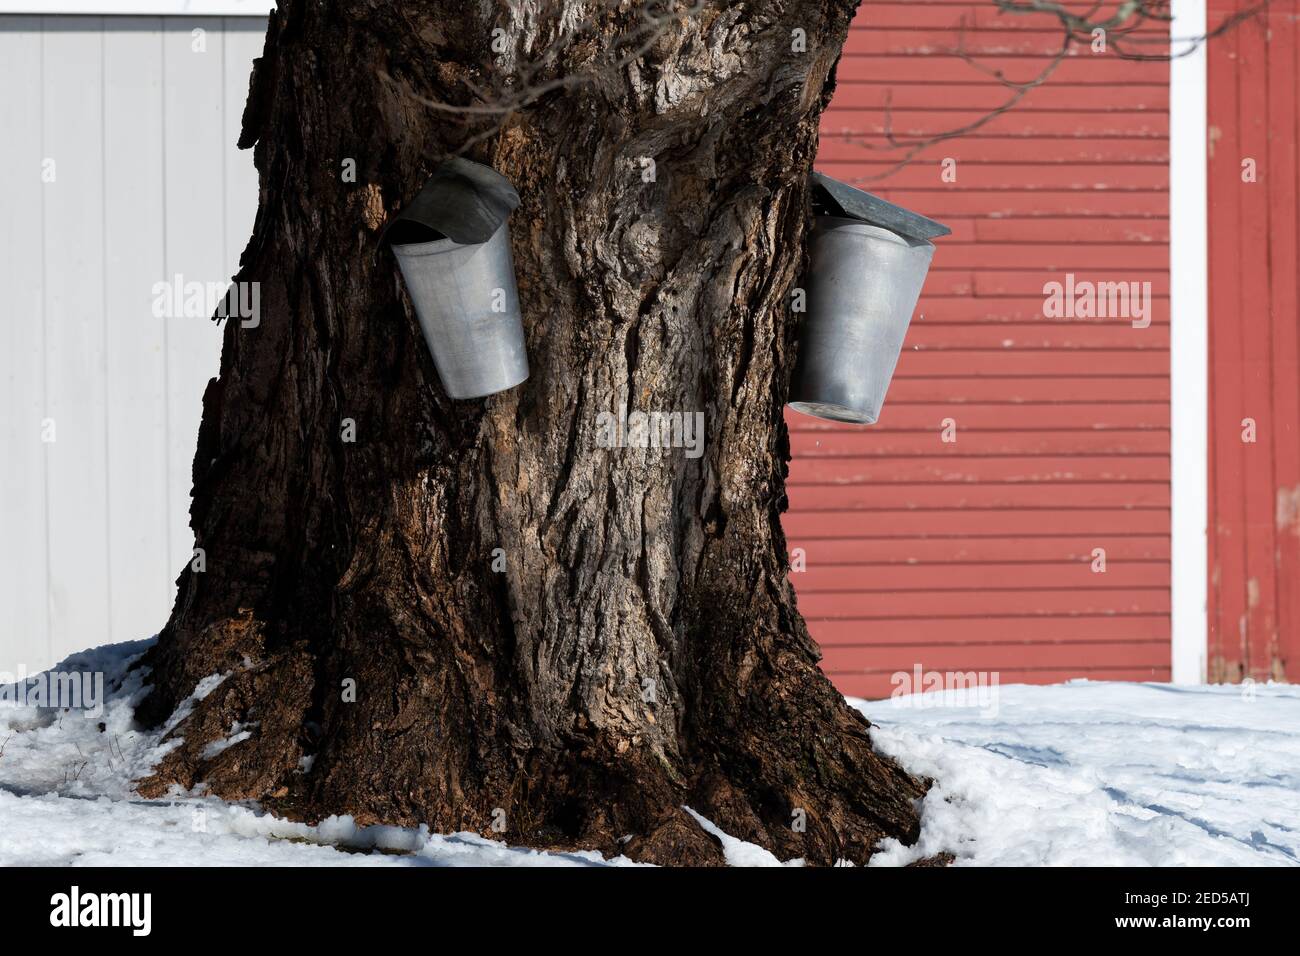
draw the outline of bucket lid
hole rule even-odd
[[[814,204],[819,204],[827,213],[860,220],[909,238],[926,240],[950,234],[952,230],[945,225],[818,172],[814,171],[810,177]]]
[[[417,196],[392,218],[379,241],[403,243],[446,237],[460,244],[486,243],[520,202],[520,197],[508,179],[491,167],[456,156],[436,168]],[[389,233],[400,224],[425,228],[410,231],[421,235],[413,239],[397,239],[408,230],[399,228],[395,236]],[[438,236],[428,236],[427,230],[432,230]]]

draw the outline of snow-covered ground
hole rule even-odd
[[[874,740],[911,770],[939,781],[923,802],[923,833],[918,847],[886,846],[872,864],[893,865],[949,849],[960,865],[1294,865],[1300,862],[1300,686],[1180,688],[1168,685],[1077,682],[1049,687],[997,687],[997,706],[905,706],[917,698],[856,703],[876,724]],[[133,724],[133,708],[143,692],[137,675],[120,682],[127,663],[148,646],[141,642],[87,651],[58,666],[57,671],[103,671],[109,694],[101,716],[15,705],[0,693],[0,865],[37,864],[118,865],[600,865],[598,854],[546,854],[510,847],[470,834],[445,835],[391,827],[358,828],[347,818],[332,818],[315,827],[276,819],[252,805],[231,804],[198,794],[143,801],[129,787],[166,752],[158,731],[142,731]],[[728,860],[741,865],[779,862],[765,851],[721,834]],[[927,694],[925,703],[960,701]]]
[[[998,688],[998,707],[900,707],[893,700],[857,704],[876,725],[874,741],[913,772],[939,781],[924,800],[922,839],[915,848],[894,846],[872,858],[873,865],[899,863],[946,849],[957,854],[959,865],[1107,865],[1148,866],[1300,864],[1300,685],[1198,686],[1077,681],[1051,686],[1012,685]]]

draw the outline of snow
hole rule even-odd
[[[874,722],[873,740],[912,771],[938,781],[922,802],[922,840],[911,848],[887,840],[871,865],[897,865],[945,850],[957,854],[956,865],[1295,865],[1300,855],[1300,687],[1281,685],[1187,687],[1078,681],[1045,687],[1014,685],[993,688],[994,702],[935,694],[855,704]],[[143,641],[88,650],[61,663],[55,670],[103,672],[106,697],[101,715],[17,704],[0,690],[0,865],[324,865],[559,866],[630,865],[624,857],[604,861],[598,853],[546,853],[514,847],[470,833],[438,835],[421,828],[360,827],[349,817],[332,817],[315,826],[279,819],[250,803],[226,803],[199,790],[147,801],[134,793],[130,782],[143,776],[175,743],[162,743],[163,730],[144,730],[134,724],[134,708],[145,693],[142,674],[126,668],[151,642]],[[692,818],[720,841],[727,863],[737,866],[801,865],[729,836],[688,806]],[[226,677],[210,675],[167,724],[171,726]],[[257,728],[237,725],[212,748],[236,747]]]
[[[215,740],[205,745],[201,753],[202,760],[211,760],[234,745],[252,737],[252,731],[245,729],[243,724],[237,722],[231,731],[231,736],[220,740]],[[248,726],[256,727],[256,723]]]
[[[728,835],[709,820],[689,807],[683,807],[705,830],[720,841],[726,863],[731,866],[762,867],[803,866],[803,859],[795,859],[784,863],[768,850]]]
[[[436,835],[423,828],[359,827],[350,816],[331,817],[314,826],[276,818],[251,803],[228,803],[199,792],[146,801],[133,793],[130,782],[145,775],[179,741],[161,742],[161,737],[229,675],[206,677],[160,730],[146,731],[134,725],[134,709],[146,692],[141,673],[127,673],[128,666],[152,641],[107,646],[75,655],[55,667],[57,671],[103,672],[107,697],[101,715],[89,718],[77,711],[12,705],[21,696],[12,692],[0,704],[0,866],[19,865],[137,866],[142,865],[331,865],[550,866],[630,865],[624,857],[607,861],[595,852],[549,853],[513,847],[470,833]],[[209,745],[214,754],[249,738],[251,730],[236,725],[229,737]]]
[[[1009,685],[996,688],[996,706],[900,706],[898,701],[852,702],[876,724],[872,737],[880,749],[899,758],[910,771],[939,781],[922,802],[922,839],[911,849],[892,841],[870,864],[895,865],[944,850],[957,854],[956,865],[1122,865],[1127,866],[1296,865],[1300,858],[1300,685],[1195,686],[1074,681],[1050,686]]]

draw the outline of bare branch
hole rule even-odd
[[[1271,0],[1261,0],[1249,8],[1233,13],[1204,35],[1185,38],[1171,37],[1166,27],[1174,22],[1169,0],[1120,0],[1106,16],[1107,2],[1099,0],[1084,12],[1074,12],[1055,0],[990,0],[1001,14],[1047,16],[1055,20],[1062,30],[1061,45],[1034,79],[1023,82],[1014,81],[976,59],[967,48],[968,19],[964,14],[957,23],[958,45],[947,52],[962,58],[972,69],[989,76],[1011,92],[1006,101],[969,123],[923,137],[898,137],[893,130],[892,98],[887,90],[884,111],[883,144],[846,136],[845,142],[869,151],[904,151],[898,161],[880,173],[852,181],[858,184],[875,182],[893,175],[930,147],[974,132],[1018,105],[1029,91],[1043,84],[1070,53],[1072,45],[1093,43],[1098,30],[1102,31],[1110,51],[1116,58],[1140,61],[1166,61],[1193,54],[1201,45],[1266,10]],[[1169,48],[1170,52],[1152,53],[1134,52],[1129,46],[1156,45]],[[1158,24],[1163,28],[1153,35],[1143,35],[1143,28]],[[1188,44],[1174,53],[1174,44]]]
[[[475,103],[461,105],[433,99],[417,92],[404,80],[397,80],[381,69],[376,74],[385,82],[395,87],[406,97],[430,109],[454,115],[497,118],[497,122],[468,138],[455,152],[458,156],[476,144],[495,135],[516,115],[548,94],[592,84],[614,76],[646,56],[675,23],[698,14],[704,9],[706,0],[695,0],[681,9],[676,8],[677,0],[654,0],[641,9],[638,25],[612,44],[614,50],[632,43],[632,49],[611,62],[582,71],[564,74],[543,80],[539,78],[552,68],[563,52],[572,48],[578,39],[595,33],[600,21],[598,17],[588,17],[580,28],[566,35],[566,42],[550,44],[540,58],[518,65],[514,74],[505,81],[515,88],[488,90],[464,79],[464,84]]]

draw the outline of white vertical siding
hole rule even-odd
[[[193,547],[188,522],[191,465],[204,387],[219,365],[220,329],[206,318],[154,317],[154,284],[181,275],[188,282],[226,282],[235,271],[256,211],[256,178],[250,154],[234,149],[251,63],[260,50],[266,22],[261,18],[0,16],[0,289],[0,498],[0,671],[35,670],[85,646],[149,636],[164,623],[174,595],[174,581]],[[49,160],[55,165],[53,182],[41,179]],[[194,30],[203,29],[205,49],[196,49]]]
[[[45,413],[43,249],[42,126],[42,95],[34,79],[42,75],[40,17],[14,17],[0,21],[0,131],[0,196],[0,287],[6,292],[0,302],[0,386],[3,390],[0,406],[0,503],[0,670],[13,669],[8,662],[29,658],[48,659],[52,652],[49,641],[48,561],[46,532],[45,447],[41,441],[41,423]]]
[[[49,616],[50,638],[56,652],[78,635],[109,632],[110,609],[107,528],[105,317],[103,122],[103,45],[98,19],[44,19],[40,39],[43,70],[41,139],[43,156],[54,162],[55,181],[43,185],[44,211],[41,244],[44,263],[44,320],[45,412],[55,425],[55,440],[45,445]]]
[[[108,400],[108,515],[112,636],[121,639],[154,619],[171,598],[175,569],[168,553],[168,516],[165,506],[168,484],[165,329],[151,315],[151,286],[164,275],[163,180],[162,74],[158,68],[162,51],[160,19],[117,18],[106,21],[104,76],[105,180],[105,242]]]

